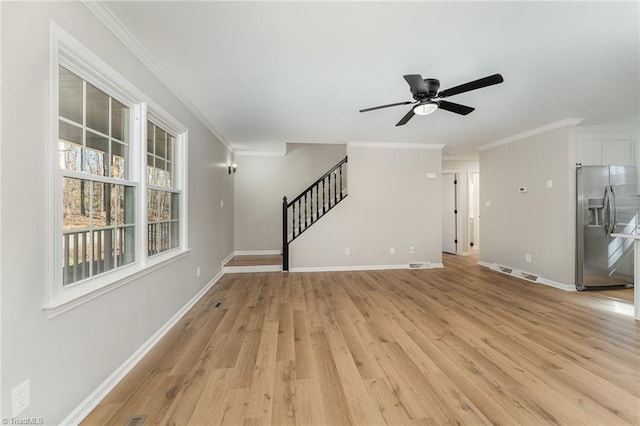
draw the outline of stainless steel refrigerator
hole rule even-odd
[[[591,288],[621,286],[633,286],[634,276],[633,240],[610,236],[614,233],[636,233],[638,214],[637,171],[636,166],[577,166],[577,253],[576,286],[579,291]]]

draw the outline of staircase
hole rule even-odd
[[[347,196],[347,165],[348,157],[346,157],[290,202],[283,196],[283,218],[282,237],[283,241],[282,258],[282,271],[289,271],[289,245],[338,204]]]

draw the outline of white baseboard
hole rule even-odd
[[[161,339],[207,292],[225,273],[221,270],[218,274],[211,279],[206,285],[143,344],[126,360],[101,384],[64,419],[59,423],[62,425],[78,425],[107,395]]]
[[[289,272],[328,272],[351,271],[383,270],[412,269],[425,269],[442,268],[445,266],[441,263],[434,263],[426,261],[417,261],[410,264],[421,264],[421,267],[413,268],[408,264],[382,265],[369,265],[347,266],[308,267],[304,267],[290,268]]]
[[[232,254],[237,255],[277,255],[281,254],[282,250],[276,249],[278,250],[252,250],[236,251]]]
[[[222,268],[224,268],[224,265],[234,257],[235,253],[236,252],[231,252],[228,256],[223,259],[221,263]]]
[[[489,268],[491,268],[492,264],[491,263],[479,260],[478,263],[478,265]]]
[[[551,280],[544,278],[539,278],[537,282],[558,289],[565,291],[577,291],[576,286],[572,284],[570,284],[562,283]]]
[[[533,283],[541,284],[565,291],[576,291],[575,285],[562,283],[547,279],[536,273],[529,272],[503,265],[481,261],[477,263],[482,266],[501,273]]]

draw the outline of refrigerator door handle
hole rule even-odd
[[[609,186],[610,190],[611,204],[612,216],[611,225],[611,229],[609,233],[610,234],[614,232],[617,224],[617,211],[616,198],[615,193],[613,188],[610,184]]]
[[[604,228],[606,236],[608,237],[610,236],[611,214],[611,207],[610,186],[608,185],[605,186],[604,203]]]

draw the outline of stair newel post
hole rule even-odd
[[[287,198],[285,195],[283,198],[283,204],[282,208],[283,212],[282,232],[283,244],[282,252],[283,260],[283,271],[288,271],[289,267],[289,255],[288,230],[288,216],[287,218],[288,208]]]

